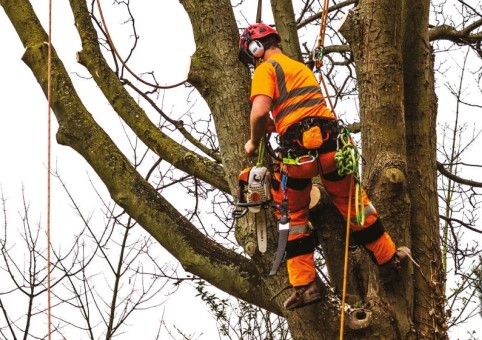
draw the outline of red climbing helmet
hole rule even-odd
[[[239,58],[245,65],[250,64],[254,64],[256,59],[263,56],[267,44],[271,45],[274,43],[279,43],[281,39],[277,31],[271,27],[263,23],[257,23],[251,25],[245,29],[240,38],[239,45]],[[273,39],[265,39],[268,37]]]

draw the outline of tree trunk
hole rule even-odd
[[[349,42],[354,54],[359,89],[362,141],[362,151],[366,164],[363,170],[364,186],[373,201],[386,228],[398,246],[405,245],[410,246],[410,202],[407,179],[407,163],[404,107],[402,41],[401,2],[386,0],[384,1],[360,1],[357,7],[351,11],[340,31]],[[412,327],[413,289],[411,271],[405,272],[402,280],[383,287],[378,284],[375,267],[370,265],[370,282],[368,286],[367,299],[381,308],[396,321],[386,335],[390,338],[409,338],[414,336]]]
[[[413,317],[419,338],[447,339],[444,304],[444,294],[445,272],[442,266],[439,226],[436,162],[436,150],[437,146],[436,121],[437,106],[435,92],[435,85],[432,55],[429,42],[428,23],[430,4],[429,0],[415,2],[407,0],[403,2],[402,22],[403,26],[403,57],[405,104],[405,114],[407,142],[408,181],[412,206],[417,207],[411,210],[410,227],[413,254],[423,271],[415,266],[414,277],[415,294],[413,308]]]
[[[292,0],[270,0],[273,14],[276,24],[276,29],[282,38],[281,46],[285,54],[294,59],[303,62],[302,57],[297,28],[296,25]]]
[[[431,268],[431,274],[436,276],[435,283],[424,276],[416,264],[412,264],[404,275],[402,281],[379,293],[392,308],[390,312],[397,321],[393,328],[393,338],[433,338],[433,334],[443,339],[446,335],[443,326],[444,315],[443,310],[440,269],[434,266],[441,263],[438,226],[435,155],[436,150],[435,135],[435,105],[433,70],[428,41],[428,14],[429,0],[414,7],[410,1],[405,1],[402,12],[402,2],[386,1],[360,1],[358,7],[350,13],[341,31],[350,43],[355,58],[360,97],[362,132],[362,151],[367,164],[364,169],[365,186],[374,201],[381,218],[397,245],[406,245],[410,247],[416,260],[425,262],[421,268]],[[368,297],[372,288],[376,291],[380,288],[370,285]],[[419,324],[413,320],[420,320],[424,325]]]

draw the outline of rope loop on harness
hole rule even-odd
[[[365,219],[365,212],[362,194],[362,190],[361,179],[359,171],[359,163],[361,156],[351,137],[350,131],[345,127],[339,136],[342,146],[336,151],[335,156],[336,165],[338,170],[338,175],[341,176],[352,175],[355,183],[355,208],[356,220],[358,225],[364,225]]]
[[[358,150],[352,141],[350,131],[345,127],[342,132],[339,136],[339,139],[342,145],[335,153],[335,159],[338,171],[338,176],[344,176],[352,174],[354,175],[354,178],[358,183],[360,180],[358,168],[358,164],[360,157]]]

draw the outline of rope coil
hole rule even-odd
[[[343,145],[337,151],[335,155],[335,159],[338,171],[338,176],[343,176],[353,174],[355,181],[360,182],[360,178],[359,174],[358,163],[361,158],[357,148],[353,143],[351,137],[350,131],[346,128],[344,128],[344,131],[340,134],[339,139]]]
[[[358,225],[364,225],[365,219],[364,202],[363,204],[361,179],[359,169],[359,164],[361,156],[351,137],[350,131],[345,127],[343,133],[339,136],[342,146],[336,151],[335,156],[336,165],[338,170],[338,175],[341,176],[352,175],[355,183],[355,208],[356,220]]]

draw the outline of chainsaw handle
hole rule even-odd
[[[232,215],[234,219],[238,219],[246,215],[248,211],[248,208],[245,208],[241,210],[238,209],[238,207],[236,207],[235,210],[232,211]]]
[[[264,137],[265,139],[265,143],[266,149],[271,157],[280,162],[283,162],[283,159],[279,157],[274,149],[273,149],[269,140],[271,135],[271,131],[270,133],[266,133]]]
[[[255,207],[259,206],[268,205],[267,203],[251,202],[238,202],[236,205],[240,207]]]

